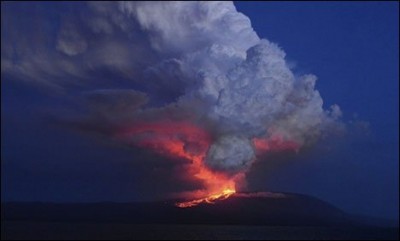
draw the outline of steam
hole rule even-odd
[[[88,88],[82,95],[89,111],[78,121],[97,127],[99,132],[106,132],[114,138],[116,133],[144,122],[188,122],[212,135],[204,154],[204,163],[212,170],[233,174],[248,170],[257,157],[255,140],[264,140],[265,146],[272,142],[290,148],[310,145],[323,135],[340,126],[341,109],[335,104],[328,110],[323,110],[323,100],[315,87],[316,77],[312,75],[296,76],[289,67],[282,49],[268,40],[259,38],[251,26],[249,18],[237,11],[232,2],[91,2],[78,11],[87,11],[72,21],[67,18],[60,28],[53,48],[41,54],[41,61],[27,57],[32,50],[28,45],[24,46],[25,54],[18,55],[11,50],[11,42],[2,43],[2,72],[53,85],[61,86],[66,89],[71,88],[71,82],[78,82]],[[96,89],[97,71],[105,69],[110,70],[130,85],[133,90],[120,90],[117,80],[114,87],[103,90]],[[191,149],[190,153],[199,153],[195,145],[206,141],[197,139],[178,127],[172,131],[164,132],[163,140],[182,141],[186,149]],[[135,144],[154,138],[161,140],[160,133],[148,131],[144,134],[135,130],[127,140]],[[69,75],[69,80],[59,80],[59,76]],[[16,54],[19,62],[12,61]],[[282,145],[285,143],[295,143],[295,145]],[[16,45],[24,44],[20,40]]]
[[[208,165],[210,167],[217,170],[228,171],[226,170],[235,171],[241,171],[249,167],[254,159],[255,155],[251,142],[248,138],[235,136],[225,136],[220,137],[213,143],[208,151],[206,162]]]
[[[163,63],[176,63],[171,65],[157,65],[157,72],[169,75],[171,71],[182,79],[185,90],[178,103],[201,102],[205,119],[213,124],[215,137],[208,151],[205,162],[208,166],[219,171],[238,172],[248,169],[255,158],[255,152],[251,139],[258,137],[280,136],[284,139],[294,141],[301,145],[318,137],[323,129],[323,125],[339,115],[340,111],[338,106],[333,107],[334,115],[322,109],[323,100],[314,88],[316,79],[312,74],[296,78],[287,65],[284,52],[276,45],[264,39],[260,40],[252,28],[249,19],[236,11],[232,3],[189,3],[154,3],[134,4],[124,3],[121,8],[136,18],[142,28],[149,32],[152,45],[156,50],[165,53],[174,53],[174,58],[163,60]]]

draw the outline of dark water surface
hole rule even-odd
[[[248,226],[226,225],[161,225],[114,223],[86,223],[50,222],[5,221],[4,221],[1,226],[1,239],[41,239],[45,240],[54,239],[112,239],[116,240],[120,239],[181,239],[234,239],[238,240],[259,239],[273,240],[274,239],[306,239],[310,240],[349,239],[386,240],[398,240],[399,236],[399,229],[393,228],[371,228],[315,227],[296,227],[274,226]]]

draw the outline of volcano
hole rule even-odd
[[[7,240],[35,239],[39,240],[48,239],[73,240],[92,239],[124,240],[139,239],[162,239],[179,240],[202,239],[241,239],[245,240],[256,239],[279,239],[286,240],[291,239],[340,240],[363,240],[367,239],[378,240],[398,240],[398,223],[382,226],[382,223],[372,223],[365,219],[348,214],[325,202],[310,196],[286,193],[230,193],[211,200],[199,201],[196,205],[182,208],[176,204],[186,200],[171,200],[155,202],[120,203],[31,203],[11,202],[2,204],[2,239]]]
[[[299,226],[339,226],[356,224],[352,216],[325,202],[310,196],[285,193],[237,193],[224,198],[217,199],[212,202],[201,202],[191,208],[182,208],[176,205],[179,200],[172,200],[152,202],[122,203],[56,203],[26,203],[12,202],[3,204],[3,218],[10,221],[75,222],[117,222],[143,224],[218,224],[223,225],[227,224],[244,225]]]

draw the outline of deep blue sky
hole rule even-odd
[[[399,124],[399,42],[398,21],[399,4],[395,2],[298,2],[271,2],[267,3],[257,2],[252,3],[236,2],[237,9],[250,17],[253,26],[259,35],[277,43],[285,50],[288,60],[295,63],[295,73],[313,73],[318,76],[317,86],[327,106],[336,103],[342,108],[345,120],[356,118],[369,122],[371,134],[368,138],[363,137],[343,144],[340,149],[342,153],[322,157],[317,155],[312,157],[330,164],[311,163],[309,169],[299,168],[302,164],[287,167],[280,173],[265,179],[265,184],[279,190],[295,191],[317,195],[340,206],[357,212],[396,217],[398,212]],[[289,176],[291,181],[283,178]]]
[[[318,78],[317,87],[323,98],[326,107],[336,103],[341,107],[348,130],[347,137],[330,142],[326,140],[321,146],[302,156],[298,156],[265,173],[268,166],[256,166],[249,178],[249,185],[252,190],[265,190],[303,193],[318,197],[353,213],[398,219],[399,205],[399,148],[399,25],[399,4],[395,2],[323,2],[319,3],[277,2],[237,2],[237,9],[249,17],[258,35],[277,43],[286,51],[288,61],[293,64],[295,74],[314,73]],[[149,169],[156,170],[158,164],[139,150],[126,148],[98,140],[56,125],[49,116],[54,109],[63,110],[66,104],[63,100],[2,74],[1,118],[2,200],[77,201],[125,201],[147,199],[162,196],[162,192],[175,191],[173,180],[158,180],[146,174]],[[359,121],[368,123],[369,130],[359,129]],[[136,158],[149,160],[133,164],[131,160]],[[52,11],[50,4],[47,9],[50,16]]]

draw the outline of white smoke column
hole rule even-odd
[[[296,141],[300,145],[319,136],[325,123],[330,121],[329,113],[325,112],[322,107],[323,102],[318,92],[314,88],[316,76],[308,75],[296,78],[287,65],[284,52],[276,45],[264,39],[260,40],[253,30],[247,17],[237,11],[231,2],[162,2],[130,3],[126,2],[121,4],[121,9],[136,18],[140,24],[150,35],[152,46],[160,52],[169,54],[175,57],[164,61],[176,61],[176,72],[183,76],[186,92],[180,99],[179,103],[189,102],[200,99],[205,106],[207,119],[214,124],[216,137],[207,154],[206,162],[210,168],[234,173],[247,169],[255,159],[255,153],[251,139],[258,137],[280,136],[286,140]],[[339,107],[334,106],[335,113],[340,113]],[[159,65],[157,71],[162,71],[163,65]]]
[[[87,95],[96,100],[100,98],[105,103],[92,106],[92,111],[102,118],[92,118],[98,122],[105,122],[93,126],[114,126],[134,120],[151,121],[163,120],[163,115],[172,111],[179,116],[190,116],[191,120],[184,120],[210,133],[212,142],[205,156],[205,162],[210,168],[232,174],[247,170],[256,158],[254,139],[271,140],[286,141],[301,146],[312,143],[337,124],[341,113],[340,108],[334,104],[331,111],[323,110],[323,99],[315,88],[316,77],[312,75],[295,76],[286,63],[284,51],[275,44],[259,38],[251,26],[249,18],[238,12],[232,2],[91,2],[83,6],[77,5],[78,11],[87,8],[73,19],[66,18],[58,31],[56,43],[53,50],[34,52],[29,44],[22,44],[26,53],[21,55],[18,61],[14,61],[13,41],[19,41],[28,37],[13,37],[10,42],[2,43],[2,72],[22,76],[25,80],[29,77],[44,82],[68,75],[68,80],[75,81],[96,78],[103,69],[110,70],[140,86],[142,92],[113,90],[101,91],[97,90]],[[144,108],[144,103],[162,95],[173,96],[166,105],[155,108]],[[32,41],[45,46],[46,41]],[[16,18],[8,15],[6,19]]]

